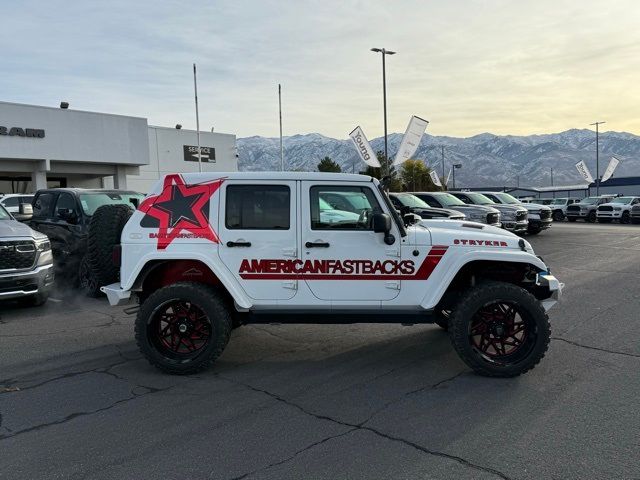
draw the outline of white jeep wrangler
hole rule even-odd
[[[135,336],[142,353],[152,364],[171,374],[193,373],[211,365],[224,350],[234,326],[252,323],[435,323],[448,330],[453,345],[463,361],[480,374],[508,378],[530,370],[543,358],[549,344],[550,326],[546,312],[558,299],[562,286],[527,241],[501,229],[477,223],[451,220],[423,220],[405,226],[378,181],[366,176],[344,173],[230,173],[172,174],[160,181],[127,221],[121,218],[130,214],[118,206],[101,208],[115,211],[112,221],[105,214],[103,225],[95,225],[106,238],[121,238],[120,281],[101,288],[113,306],[139,300]]]

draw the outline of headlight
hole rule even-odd
[[[48,239],[44,239],[36,242],[36,249],[41,252],[45,252],[51,250],[51,244],[49,240]]]

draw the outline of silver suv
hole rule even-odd
[[[464,214],[468,220],[499,227],[501,226],[500,219],[500,211],[493,207],[481,205],[472,205],[464,203],[463,201],[447,192],[413,192],[413,195],[419,198],[430,206],[436,208],[446,208],[455,210]]]

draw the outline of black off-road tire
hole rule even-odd
[[[87,254],[81,260],[78,272],[78,286],[89,296],[95,298],[101,296],[100,287],[103,285],[98,282],[90,265]]]
[[[99,286],[107,285],[119,281],[120,267],[113,263],[113,249],[120,244],[121,232],[134,211],[127,205],[103,205],[96,210],[90,220],[87,244],[87,252],[88,260],[92,274]]]
[[[462,360],[478,374],[491,377],[512,377],[520,375],[534,368],[544,356],[548,348],[551,332],[550,326],[547,314],[539,301],[527,291],[515,285],[501,282],[485,281],[468,290],[461,298],[449,322],[449,335],[454,348]],[[525,357],[516,362],[489,361],[474,346],[470,335],[473,316],[484,306],[498,300],[516,304],[520,314],[526,315],[533,326],[531,334],[535,334]]]
[[[630,223],[630,213],[629,211],[625,211],[622,215],[620,221],[621,224],[626,224]]]
[[[552,215],[552,219],[557,222],[563,221],[565,218],[565,216],[562,210],[555,210]]]
[[[151,294],[140,307],[135,322],[135,336],[138,347],[145,358],[154,366],[167,373],[180,375],[196,373],[211,366],[224,350],[229,340],[232,327],[232,317],[228,304],[223,296],[212,287],[194,282],[179,282],[162,288]],[[211,334],[208,341],[199,351],[192,355],[171,356],[159,349],[154,339],[155,331],[151,328],[155,317],[166,304],[177,300],[184,301],[196,306],[205,314],[210,325]]]
[[[22,305],[32,307],[38,307],[44,305],[47,301],[49,297],[49,293],[36,293],[38,294],[31,295],[22,299],[21,302]]]

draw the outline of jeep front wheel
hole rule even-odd
[[[141,352],[150,363],[165,372],[173,374],[191,374],[209,367],[222,353],[228,342],[232,326],[232,318],[224,298],[212,288],[195,282],[181,282],[158,289],[146,299],[138,311],[135,327],[136,340]]]
[[[547,350],[550,338],[550,327],[547,315],[539,301],[527,291],[515,285],[501,282],[485,282],[469,290],[460,300],[449,322],[449,333],[453,346],[463,361],[476,372],[484,376],[499,377],[513,377],[529,371],[543,358]]]

